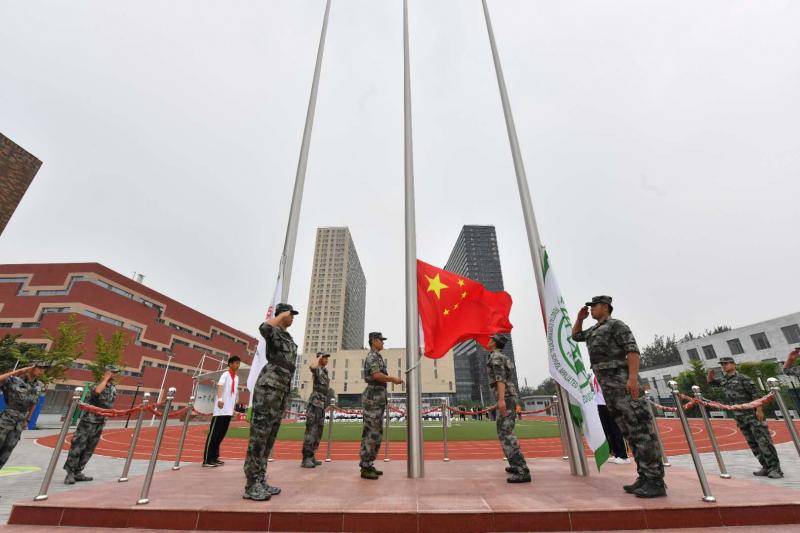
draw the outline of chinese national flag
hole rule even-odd
[[[490,336],[496,333],[509,333],[513,327],[509,320],[509,315],[512,303],[511,296],[505,292],[490,292],[480,283],[438,268],[418,260],[417,265],[418,287],[418,307],[424,335],[424,355],[430,358],[440,358],[456,344],[473,339],[486,348]]]

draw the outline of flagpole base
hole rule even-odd
[[[451,460],[448,458],[444,458],[443,460],[444,462],[448,462]]]

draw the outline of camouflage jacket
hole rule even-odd
[[[760,397],[760,395],[756,386],[751,378],[737,371],[730,375],[723,375],[709,382],[710,385],[722,388],[724,402],[730,405],[748,403]],[[733,411],[734,416],[747,413],[752,413],[752,410],[744,411]]]
[[[490,386],[495,392],[495,397],[497,394],[496,388],[499,381],[505,383],[505,399],[517,399],[518,393],[514,380],[515,371],[513,362],[504,354],[500,350],[496,350],[489,354],[486,366],[488,380]]]
[[[98,384],[92,384],[90,389],[91,393],[86,403],[100,408],[107,409],[112,408],[117,396],[117,389],[114,383],[109,382],[100,394],[96,394],[95,390]],[[100,424],[105,422],[105,416],[86,411],[81,415],[84,421],[96,424]]]
[[[31,408],[39,401],[39,397],[44,394],[45,388],[44,383],[38,379],[31,381],[25,378],[18,376],[10,376],[0,387],[5,398],[6,408],[0,416],[0,422],[5,422],[15,425],[26,420]]]
[[[594,368],[596,364],[598,369],[604,369],[622,366],[626,361],[626,355],[630,352],[640,353],[640,351],[631,330],[625,323],[618,319],[608,318],[608,319],[572,336],[573,340],[587,343],[591,363]]]
[[[295,369],[295,364],[297,357],[297,347],[291,335],[284,329],[270,325],[266,323],[262,323],[259,329],[261,334],[267,343],[266,351],[267,363],[259,375],[256,386],[273,388],[288,393],[291,387],[291,382]]]
[[[388,375],[387,363],[385,359],[377,352],[371,350],[365,359],[363,369],[363,377],[367,385],[362,397],[362,401],[367,409],[370,401],[375,401],[379,403],[385,403],[387,396],[387,384],[375,380],[372,376],[375,373],[382,373]]]
[[[324,367],[320,367],[316,368],[312,368],[311,371],[313,379],[313,389],[308,402],[316,407],[325,408],[328,404],[330,399],[333,395],[333,391],[329,388],[330,380],[328,370]]]

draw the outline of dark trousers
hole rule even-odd
[[[213,416],[205,445],[204,454],[204,463],[211,464],[219,460],[219,451],[221,443],[227,432],[232,416],[228,415]]]
[[[626,447],[621,431],[611,415],[606,405],[598,405],[598,409],[599,415],[612,455],[624,459],[628,458]]]

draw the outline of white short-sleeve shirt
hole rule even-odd
[[[222,387],[222,391],[223,393],[221,398],[215,398],[213,416],[232,416],[238,393],[238,389],[239,379],[237,374],[234,378],[233,393],[231,390],[231,375],[229,371],[226,371],[220,378],[217,385]],[[221,399],[224,403],[222,408],[218,407],[218,403]]]

